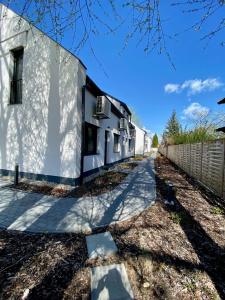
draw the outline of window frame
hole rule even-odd
[[[119,147],[120,143],[119,138],[120,140],[120,135],[116,133],[113,133],[113,138],[114,136],[113,143],[113,152],[115,153],[119,153],[120,152]],[[115,142],[117,137],[117,139],[118,139],[116,144]]]
[[[131,148],[133,148],[132,145],[132,139],[128,139],[128,151],[131,152],[134,150]]]
[[[97,153],[98,135],[98,126],[92,124],[87,122],[85,122],[85,136],[84,151],[84,155],[87,156],[92,155],[96,155],[99,153]],[[88,147],[89,143],[88,145],[89,134],[88,133],[89,127],[92,131],[93,129],[93,150],[89,150]]]
[[[22,97],[23,93],[22,89],[23,83],[23,66],[24,52],[24,48],[22,47],[18,47],[18,48],[10,50],[13,60],[13,68],[10,83],[10,93],[9,104],[11,105],[15,105],[22,104]]]

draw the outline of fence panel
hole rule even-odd
[[[191,158],[191,145],[189,144],[184,144],[183,147],[183,170],[189,174],[190,174],[190,170]]]
[[[225,140],[220,139],[220,140],[202,143],[188,144],[175,145],[171,145],[166,147],[162,147],[159,151],[169,159],[176,164],[190,175],[198,180],[217,194],[225,199]]]
[[[196,179],[200,181],[201,181],[202,165],[202,143],[194,143],[196,144],[191,144],[191,154],[190,171],[190,175],[194,177]]]
[[[219,140],[215,142],[211,142],[203,143],[202,156],[202,177],[201,179],[202,183],[209,187],[217,193],[218,195],[223,196],[223,182],[224,160],[224,142],[221,140]]]

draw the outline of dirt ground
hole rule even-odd
[[[156,168],[157,198],[156,204],[146,210],[140,215],[128,221],[97,230],[96,232],[110,230],[119,250],[118,254],[103,260],[98,259],[88,260],[84,235],[68,234],[28,234],[12,232],[4,230],[0,231],[0,299],[54,299],[90,299],[90,267],[100,265],[107,265],[113,263],[124,263],[126,267],[134,295],[136,299],[225,299],[225,224],[224,205],[223,201],[201,187],[194,181],[172,165],[167,159],[158,157],[155,163]]]
[[[16,185],[12,185],[11,188],[24,191],[31,192],[40,193],[51,196],[56,197],[73,197],[92,196],[96,196],[106,192],[110,191],[120,184],[125,178],[129,174],[122,171],[131,171],[138,166],[138,162],[128,162],[124,163],[116,164],[117,170],[111,170],[107,171],[103,174],[96,177],[80,186],[75,188],[71,186],[61,184],[57,184],[39,181],[31,181],[24,179]]]

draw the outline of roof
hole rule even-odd
[[[113,96],[108,93],[105,92],[106,96],[107,94],[108,96],[113,98],[117,101],[126,109],[130,116],[131,115],[132,115],[131,111],[130,110],[126,104],[127,103],[125,103],[117,98]]]
[[[98,96],[102,96],[102,95],[106,96],[108,100],[109,100],[111,104],[111,108],[112,112],[118,116],[119,117],[123,117],[123,115],[120,111],[112,102],[107,96],[95,83],[89,76],[86,76],[86,87],[93,95],[97,97]]]
[[[217,129],[216,130],[217,132],[221,131],[225,133],[225,126]]]
[[[128,112],[131,116],[131,113],[127,105],[123,102],[114,97],[107,93],[101,90],[89,76],[87,74],[86,79],[86,86],[95,96],[99,96],[103,95],[107,97],[108,96],[114,99],[120,103]],[[109,98],[108,98],[112,105],[115,106]],[[118,111],[119,111],[116,107],[114,108]],[[122,113],[121,114],[122,116]]]
[[[131,124],[135,127],[137,127],[141,130],[146,134],[147,134],[147,131],[143,128],[139,127],[135,122],[131,121]]]
[[[55,39],[51,37],[42,30],[28,20],[29,19],[24,18],[24,17],[13,10],[4,5],[5,4],[0,3],[0,8],[1,6],[11,11],[17,15],[22,19],[30,24],[30,26],[32,26],[42,33],[43,35],[47,36],[47,37],[58,45],[66,51],[71,55],[77,59],[86,70],[87,68],[80,58],[76,56],[76,55],[66,48],[61,44],[55,40]]]
[[[225,98],[221,99],[219,102],[218,100],[218,104],[225,104]]]

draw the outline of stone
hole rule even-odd
[[[110,232],[105,232],[103,233],[91,235],[86,237],[87,246],[89,258],[91,259],[99,257],[106,257],[115,254],[117,251],[118,250],[112,237]]]
[[[124,264],[116,264],[114,265],[102,266],[93,268],[91,271],[91,300],[129,300],[134,299],[133,294],[128,278]]]

